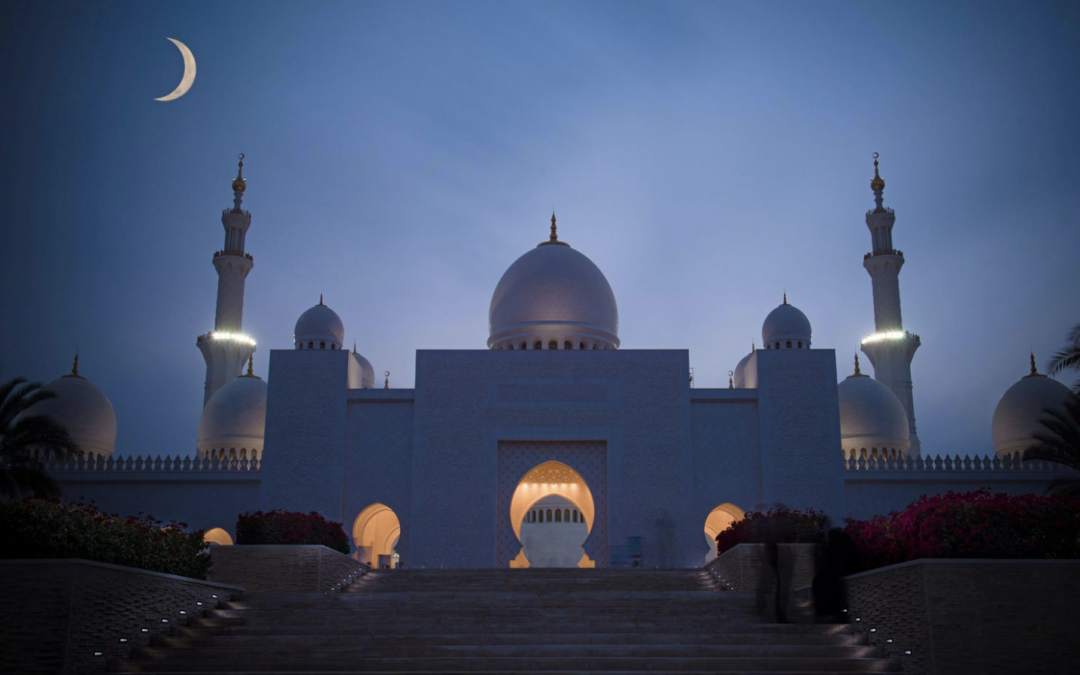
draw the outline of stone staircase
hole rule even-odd
[[[901,668],[842,624],[778,624],[761,621],[754,593],[721,592],[707,572],[692,570],[527,569],[523,570],[422,570],[370,572],[341,593],[329,595],[249,595],[208,611],[110,666],[113,672],[144,673],[454,673],[739,673],[804,674],[896,672]]]

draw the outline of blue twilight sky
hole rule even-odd
[[[193,453],[206,370],[194,338],[213,326],[216,279],[210,256],[224,244],[219,212],[229,206],[237,152],[244,151],[255,267],[248,279],[244,328],[257,339],[256,372],[265,376],[269,350],[290,348],[293,323],[323,293],[379,373],[390,369],[392,386],[413,387],[415,349],[484,349],[489,298],[506,267],[545,237],[552,208],[559,214],[560,235],[602,268],[617,295],[623,348],[688,348],[699,386],[727,386],[727,373],[746,352],[783,292],[813,321],[815,347],[837,349],[838,377],[847,376],[859,339],[873,330],[870,280],[860,263],[871,242],[863,217],[870,206],[871,152],[880,151],[888,205],[898,212],[893,240],[907,255],[901,281],[905,326],[924,338],[913,365],[916,410],[924,453],[988,452],[992,409],[1005,389],[1026,372],[1029,347],[1043,365],[1080,317],[1080,2],[976,2],[41,2],[0,4],[0,224],[0,364],[4,373],[48,381],[68,371],[76,348],[85,374],[111,398],[119,419],[118,453]],[[175,102],[157,103],[182,77],[182,57],[166,36],[186,42],[198,61],[198,75],[191,92]]]

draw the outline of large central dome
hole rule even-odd
[[[590,259],[557,239],[553,215],[551,239],[523,255],[510,266],[497,285],[490,304],[488,346],[493,349],[614,349],[618,347],[618,309],[614,295],[603,273]]]

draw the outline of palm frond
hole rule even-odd
[[[1044,409],[1044,418],[1040,420],[1043,430],[1034,434],[1035,443],[1023,452],[1023,461],[1038,460],[1055,462],[1080,470],[1080,397],[1071,394],[1066,401],[1063,409]]]
[[[1067,337],[1068,341],[1078,345],[1080,345],[1080,323],[1077,323],[1069,332]]]

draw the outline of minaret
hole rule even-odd
[[[223,210],[222,221],[225,232],[225,247],[214,254],[213,264],[218,274],[217,304],[214,330],[197,338],[197,344],[204,357],[207,367],[204,395],[204,406],[215,391],[238,376],[243,366],[255,351],[255,341],[242,332],[243,303],[246,278],[254,265],[252,256],[244,251],[246,233],[251,223],[251,214],[241,208],[242,198],[247,185],[242,173],[244,156],[241,152],[237,178],[232,183],[234,197],[232,209]]]
[[[872,236],[873,251],[864,255],[864,266],[872,279],[875,322],[876,333],[862,340],[861,350],[867,355],[874,367],[875,378],[893,391],[907,412],[910,428],[910,445],[908,456],[914,458],[921,456],[921,445],[916,432],[911,371],[912,359],[921,342],[919,336],[905,331],[903,327],[898,276],[904,262],[903,252],[893,248],[892,231],[895,221],[895,211],[882,205],[885,183],[878,173],[878,153],[874,153],[875,177],[870,181],[875,200],[875,209],[866,213],[866,224]]]

